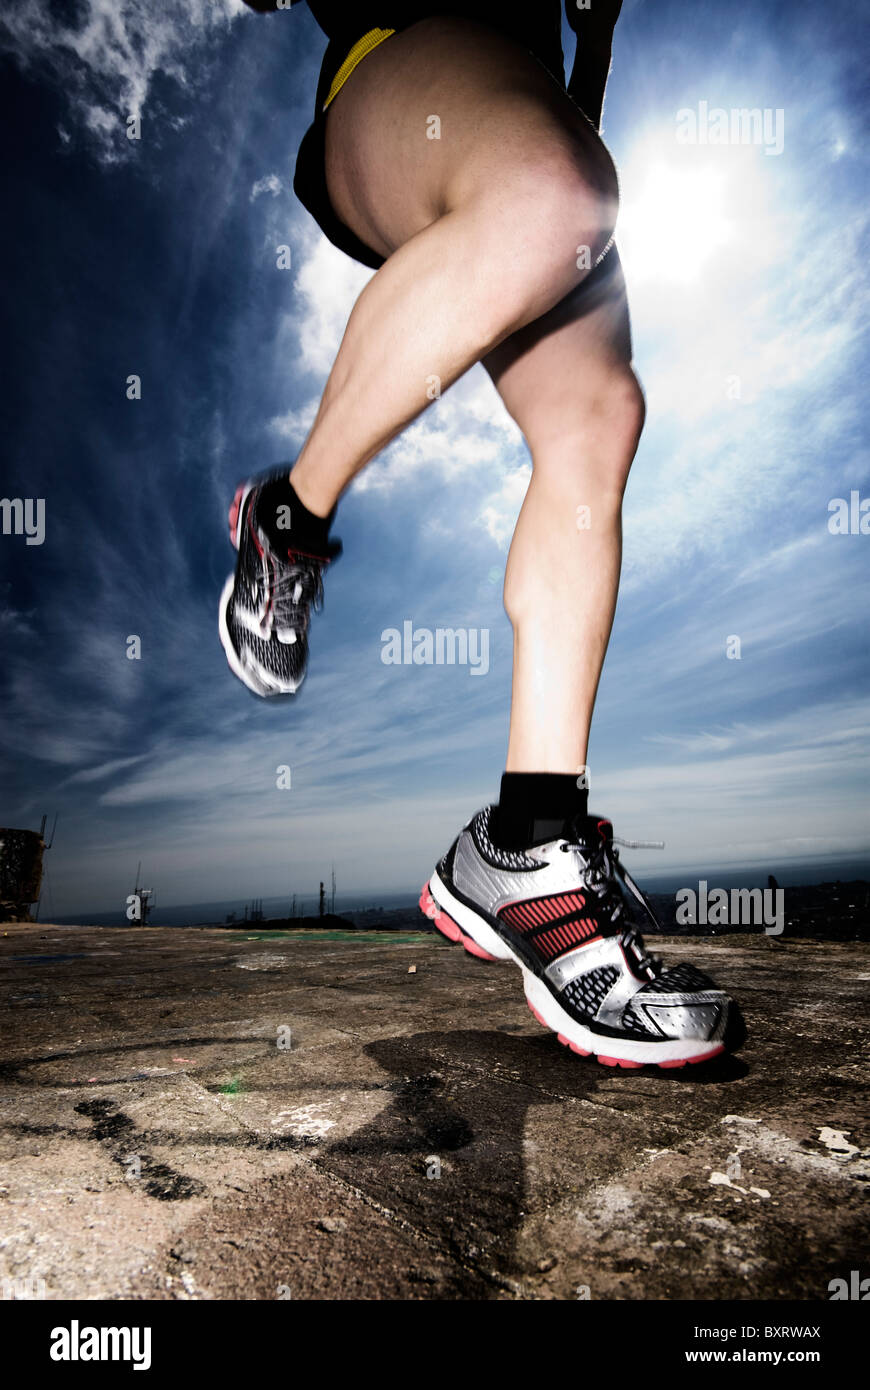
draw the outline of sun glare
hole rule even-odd
[[[686,283],[697,280],[711,257],[731,239],[733,227],[727,215],[726,174],[720,169],[675,167],[660,161],[622,178],[622,203],[617,226],[617,239],[631,284],[646,280]]]

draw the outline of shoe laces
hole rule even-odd
[[[600,844],[591,846],[578,832],[577,838],[567,837],[561,847],[566,852],[576,848],[582,853],[585,863],[584,878],[588,886],[596,893],[603,907],[609,911],[611,925],[624,915],[624,891],[626,890],[637,900],[657,930],[661,928],[658,919],[642,891],[620,861],[618,846],[631,849],[648,848],[664,848],[664,841],[628,840],[600,833]],[[620,943],[632,951],[639,968],[647,972],[652,979],[661,972],[662,963],[659,957],[647,951],[642,935],[635,925],[627,925],[619,934]]]
[[[639,970],[646,972],[650,980],[655,979],[663,971],[663,962],[657,954],[648,951],[638,928],[631,926],[620,933],[620,941],[623,947],[631,950]]]
[[[566,839],[560,846],[564,853],[576,849],[580,851],[584,860],[583,878],[586,886],[594,892],[601,904],[608,912],[610,921],[614,922],[623,912],[623,902],[618,881],[619,862],[617,849],[610,850],[607,842],[603,837],[598,845],[592,846],[580,839]]]
[[[305,629],[310,608],[319,609],[323,600],[322,562],[316,559],[295,554],[289,563],[275,558],[269,586],[269,596],[272,607],[274,628],[279,631]]]

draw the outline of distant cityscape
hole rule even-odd
[[[860,879],[849,881],[834,881],[811,885],[788,886],[783,888],[783,938],[796,937],[819,940],[862,941],[870,940],[870,882]],[[728,924],[703,926],[677,922],[677,894],[646,893],[665,934],[679,935],[718,934],[764,930],[760,923],[752,925]]]
[[[782,933],[773,933],[783,939],[794,938],[843,941],[870,941],[870,881],[860,879],[780,888],[775,879],[770,878],[768,893],[782,893]],[[318,905],[324,907],[322,912],[307,913],[306,906],[314,907],[317,901],[293,899],[293,911],[286,915],[265,915],[261,899],[254,899],[241,912],[232,911],[220,921],[189,923],[204,926],[228,926],[236,929],[255,928],[266,931],[319,929],[399,932],[436,930],[414,902],[393,906],[376,905],[343,909],[335,913],[329,894]],[[659,930],[666,935],[716,935],[765,932],[765,923],[760,910],[735,921],[679,921],[678,893],[649,893],[645,894],[659,922]],[[748,908],[758,908],[762,890],[743,890]],[[655,935],[656,928],[647,921],[638,922],[644,932]],[[753,891],[759,896],[753,900],[749,894]],[[162,925],[158,918],[152,925]]]
[[[418,892],[384,894],[380,899],[337,892],[335,869],[331,870],[329,887],[321,880],[318,893],[223,903],[218,902],[159,907],[155,889],[142,884],[142,863],[137,866],[134,888],[117,911],[56,916],[42,859],[54,842],[55,825],[46,841],[47,816],[38,831],[0,828],[0,921],[52,921],[60,925],[183,927],[192,926],[269,930],[331,929],[335,930],[430,931],[435,929],[418,907]],[[870,940],[870,880],[852,874],[863,871],[867,861],[819,864],[818,869],[831,875],[818,882],[793,882],[782,887],[773,873],[763,874],[758,867],[728,868],[692,884],[689,873],[679,875],[686,887],[675,887],[676,877],[646,885],[644,893],[658,923],[652,923],[627,893],[628,916],[647,932],[689,936],[763,932],[771,936],[848,941]],[[795,862],[784,871],[793,879],[809,879],[816,870],[811,862]]]

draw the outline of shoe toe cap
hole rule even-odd
[[[724,995],[715,1001],[710,999],[698,1000],[689,999],[673,1003],[655,1002],[651,1000],[634,1002],[634,1015],[640,1013],[647,1023],[652,1025],[657,1033],[673,1040],[692,1039],[705,1042],[721,1039],[727,1026],[728,1000]]]
[[[635,994],[627,1011],[635,1024],[670,1039],[695,1039],[704,1042],[722,1039],[728,1024],[730,999],[705,973],[688,963],[682,963],[665,971]]]

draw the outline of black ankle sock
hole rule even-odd
[[[495,841],[502,848],[522,848],[557,837],[561,834],[566,821],[587,814],[587,789],[579,786],[577,776],[570,774],[538,773],[506,773],[501,778],[500,798],[492,830]]]
[[[289,549],[325,557],[332,553],[328,533],[336,512],[335,505],[327,517],[320,517],[313,513],[301,502],[286,473],[281,473],[262,485],[257,501],[256,518],[274,548],[281,553]]]

